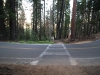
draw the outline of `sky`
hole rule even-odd
[[[32,3],[28,3],[24,0],[22,0],[22,4],[25,10],[26,17],[26,21],[27,23],[31,23],[31,18],[32,8],[31,4],[32,6]],[[50,10],[50,6],[52,5],[53,1],[54,0],[45,0],[46,4],[46,11],[49,10]],[[73,1],[74,0],[70,0],[70,11],[72,11]],[[46,12],[46,14],[47,14],[47,13]]]
[[[26,20],[28,23],[31,23],[31,19],[32,7],[32,3],[28,3],[24,0],[22,0],[22,3],[24,10],[25,8]],[[45,0],[45,2],[46,10],[44,11],[46,11],[49,10],[52,3],[52,0]]]
[[[73,1],[74,0],[70,0],[70,9],[71,13],[70,14],[70,20],[71,22],[72,13]]]
[[[32,7],[32,3],[29,2],[29,3],[24,0],[22,0],[22,5],[25,11],[26,22],[29,23],[31,23],[31,19]]]

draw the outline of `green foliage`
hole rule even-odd
[[[20,40],[22,41],[14,42],[9,42],[12,43],[18,43],[31,44],[54,44],[54,42],[51,42],[47,40],[48,41],[34,41],[24,40]]]
[[[38,34],[34,31],[32,30],[31,36],[31,40],[36,41],[38,41]]]
[[[99,9],[97,11],[98,5],[98,4],[100,1],[98,0],[91,0],[85,1],[87,0],[82,0],[81,2],[77,2],[77,9],[76,24],[76,37],[81,38],[81,37],[84,38],[91,35],[92,34],[98,32],[99,22],[100,22],[98,17],[100,17],[99,12],[100,14],[100,11],[98,11]]]
[[[39,43],[44,43],[43,41],[45,41],[49,39],[49,34],[48,23],[52,22],[54,23],[51,23],[53,30],[51,32],[51,36],[55,37],[56,39],[55,33],[56,35],[58,30],[59,33],[61,30],[60,36],[61,34],[61,39],[64,38],[66,38],[69,32],[70,16],[70,8],[69,1],[71,0],[64,0],[64,7],[62,6],[63,0],[54,0],[53,6],[52,6],[50,11],[47,12],[51,12],[50,15],[52,16],[47,15],[47,17],[45,21],[43,20],[45,18],[46,14],[44,14],[44,18],[43,17],[43,3],[42,5],[41,0],[30,0],[26,2],[30,2],[29,1],[33,2],[33,9],[32,18],[33,22],[31,28],[32,26],[32,30],[29,25],[29,23],[26,28],[27,29],[24,29],[25,17],[25,12],[23,8],[22,7],[21,8],[22,4],[21,2],[18,7],[18,0],[14,1],[15,0],[6,0],[5,7],[4,5],[0,5],[0,19],[4,19],[5,28],[4,30],[6,33],[7,40],[9,40],[12,33],[11,33],[12,31],[14,35],[15,33],[17,37],[15,37],[16,39],[21,40],[28,40],[25,42],[31,43],[35,42],[35,41]],[[100,31],[100,0],[81,0],[81,2],[77,2],[77,6],[76,23],[76,37],[84,37],[93,33],[96,33]],[[0,38],[3,38],[3,31],[0,30]],[[57,25],[57,23],[59,23],[59,27],[61,27],[57,29],[58,28],[53,25]],[[14,5],[9,1],[13,1],[16,5]],[[22,14],[18,14],[18,12],[20,9],[21,13]],[[14,21],[14,19],[19,19],[16,21]],[[3,26],[0,26],[1,27],[2,30]],[[21,41],[22,43],[26,41]],[[18,9],[19,7],[19,10],[16,10]],[[15,26],[15,27],[12,26],[16,25]],[[41,40],[43,40],[42,41],[38,41]],[[1,3],[3,4],[2,1]],[[62,13],[61,15],[59,14]],[[59,22],[60,20],[60,24]],[[64,8],[61,8],[62,7]],[[16,15],[17,14],[19,15]],[[14,29],[11,29],[12,28]],[[28,41],[29,40],[31,41]]]
[[[25,33],[23,34],[24,33],[19,33],[18,38],[18,40],[22,40],[27,39],[25,37]]]

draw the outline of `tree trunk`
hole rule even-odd
[[[72,14],[71,27],[71,40],[75,40],[75,26],[76,14],[76,6],[77,0],[73,0],[73,7]]]
[[[44,37],[46,38],[45,26],[45,0],[44,1]]]
[[[36,16],[35,27],[35,32],[37,35],[37,13],[38,15],[37,11],[38,11],[37,5],[38,5],[36,0],[36,14],[35,12]]]
[[[60,17],[58,18],[57,27],[57,39],[61,39],[60,32],[61,27],[61,23],[63,11],[63,1],[65,0],[62,0],[62,2],[60,8]]]
[[[6,33],[4,20],[5,18],[4,17],[4,13],[3,4],[3,0],[0,0],[0,30],[3,37],[0,39],[6,40]]]
[[[16,33],[15,29],[16,31],[16,19],[15,6],[15,0],[9,0],[9,7],[11,11],[10,13],[9,11],[10,22],[9,20],[10,30],[10,40],[15,40],[15,35]]]
[[[60,4],[59,0],[57,2],[57,19],[56,32],[56,39],[59,39],[59,32],[60,26],[58,25],[59,19],[59,2]]]
[[[39,40],[41,41],[42,40],[41,37],[42,34],[41,27],[42,29],[41,24],[41,0],[40,1],[40,33]]]
[[[53,0],[53,35],[55,39],[55,37],[54,26],[54,4],[55,0]]]
[[[99,22],[98,25],[98,30],[100,33],[100,12],[98,11],[99,16],[98,21]]]
[[[62,8],[61,15],[61,27],[59,31],[59,39],[61,39],[62,35],[63,26],[64,22],[63,24],[64,20],[64,14],[65,4],[65,0],[62,0],[62,5],[61,10]]]
[[[17,39],[19,35],[18,30],[18,7],[19,9],[18,5],[19,6],[18,2],[20,1],[17,1],[16,10],[16,35],[15,35]]]
[[[33,5],[33,32],[35,28],[35,2]]]

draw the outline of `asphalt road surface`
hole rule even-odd
[[[0,42],[0,63],[3,64],[22,64],[39,65],[76,65],[74,66],[79,65],[87,65],[85,66],[94,65],[100,65],[100,40],[98,40],[93,42],[81,44],[13,44],[2,42]]]

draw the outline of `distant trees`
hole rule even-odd
[[[32,20],[33,18],[32,22],[33,26],[32,31],[33,34],[31,35],[36,36],[37,40],[39,40],[37,39],[41,40],[43,35],[41,34],[43,34],[42,31],[42,24],[41,19],[42,21],[41,15],[42,7],[41,0],[35,0],[31,1],[33,2],[33,11],[32,16],[33,14]]]
[[[10,40],[15,40],[16,30],[16,13],[15,8],[16,0],[8,0],[8,6],[7,4],[8,8],[9,20],[10,32]]]
[[[59,39],[67,38],[68,34],[69,26],[70,21],[69,23],[70,19],[69,17],[70,17],[69,11],[70,13],[69,0],[57,0],[57,2],[53,7],[55,8],[53,8],[54,10],[54,15],[53,13],[54,17],[54,21],[53,21],[55,25],[56,23],[56,34],[55,32],[56,36],[56,37],[54,38]],[[56,15],[56,16],[55,17],[55,15]],[[68,28],[67,29],[67,27],[68,27]],[[56,1],[56,0],[55,0],[55,1]]]
[[[3,0],[0,0],[0,39],[2,40],[6,40],[6,33],[5,29],[6,31],[5,24],[5,18],[4,5],[3,6],[4,2]]]
[[[33,6],[32,21],[32,31],[26,28],[26,30],[24,29],[25,15],[25,11],[22,6],[22,0],[18,1],[20,0],[6,0],[5,4],[3,0],[0,1],[1,5],[1,7],[2,13],[0,10],[1,15],[2,15],[4,16],[0,18],[1,27],[0,27],[1,29],[0,34],[0,38],[7,40],[18,40],[25,39],[27,30],[29,30],[30,38],[32,40],[44,40],[49,39],[49,31],[47,32],[46,33],[48,26],[50,30],[51,37],[52,36],[56,38],[54,39],[59,39],[68,37],[67,36],[68,28],[64,28],[69,26],[69,19],[70,21],[69,15],[70,15],[68,11],[69,11],[69,0],[61,0],[63,1],[57,0],[52,0],[53,4],[51,7],[51,10],[48,10],[49,15],[46,15],[46,11],[45,8],[46,10],[45,0],[31,0],[29,1],[33,2]],[[42,3],[43,1],[44,3],[44,4]],[[43,14],[44,16],[41,15]],[[27,25],[26,27],[28,27]],[[49,20],[46,20],[47,19]],[[47,21],[49,22],[46,22]]]
[[[71,27],[71,40],[75,40],[75,27],[76,15],[76,6],[77,0],[73,0],[73,7],[72,14]]]
[[[25,10],[22,5],[22,0],[6,0],[4,3],[4,0],[0,0],[0,40],[41,40],[50,40],[51,37],[53,37],[58,40],[60,39],[64,39],[68,38],[69,33],[70,31],[71,30],[71,39],[73,40],[77,39],[81,39],[89,37],[92,34],[100,32],[100,8],[99,3],[100,5],[100,0],[72,0],[74,1],[73,10],[72,21],[70,22],[70,3],[69,5],[70,0],[52,0],[52,4],[48,10],[46,8],[46,0],[26,0],[27,2],[31,2],[33,3],[32,8],[33,6],[32,18],[32,22],[33,23],[29,24],[24,21],[26,20],[25,15]],[[71,24],[71,29],[70,28],[70,24]]]
[[[48,29],[50,29],[50,31],[49,30],[48,35],[46,35],[46,28],[47,24],[46,26],[46,22],[45,18],[46,20],[45,15],[46,17],[45,11],[46,13],[45,8],[45,0],[43,0],[44,4],[44,8],[42,7],[43,5],[41,4],[41,0],[36,1],[38,0],[33,0],[33,19],[32,17],[33,21],[33,31],[38,37],[36,38],[40,38],[38,39],[43,40],[41,38],[47,39],[48,37],[49,39],[49,32],[51,35],[51,36],[55,37],[57,39],[61,39],[63,36],[65,32],[65,38],[67,35],[66,36],[67,30],[68,28],[64,29],[65,28],[63,27],[67,24],[65,24],[65,19],[67,20],[66,23],[68,20],[68,24],[69,26],[69,22],[70,18],[66,18],[68,19],[65,18],[68,17],[70,15],[69,12],[65,12],[68,11],[69,11],[69,0],[65,1],[67,0],[61,0],[63,1],[57,0],[59,1],[55,0],[51,1],[53,2],[53,4],[50,9],[52,9],[48,11],[49,15],[48,13],[48,18],[47,22],[48,20],[48,25],[51,25],[47,27],[52,27]],[[44,16],[42,21],[41,15],[40,17],[39,15],[43,14],[39,11],[42,11],[40,10],[44,9]],[[33,36],[35,36],[34,33]],[[63,29],[65,30],[64,32]],[[56,32],[55,30],[56,28]],[[41,7],[43,8],[40,8]]]
[[[85,0],[81,0],[83,1],[77,1],[77,7],[76,22],[76,29],[75,33],[76,31],[75,36],[76,38],[81,39],[89,37],[91,34],[96,33],[100,31],[100,18],[99,20],[100,16],[100,8],[98,7],[100,7],[98,3],[100,3],[100,1],[98,0],[87,0],[89,1]]]
[[[20,27],[19,23],[20,24],[18,19],[18,15],[21,15],[19,13],[17,14],[19,6],[18,7],[19,1],[15,0],[6,0],[5,4],[4,1],[5,0],[0,0],[0,16],[1,14],[0,19],[0,39],[3,40],[1,39],[6,40],[15,40],[19,37],[18,32]],[[24,15],[24,11],[22,14]],[[20,22],[22,20],[21,18]],[[23,25],[22,23],[21,25]],[[21,0],[20,1],[21,3]]]

